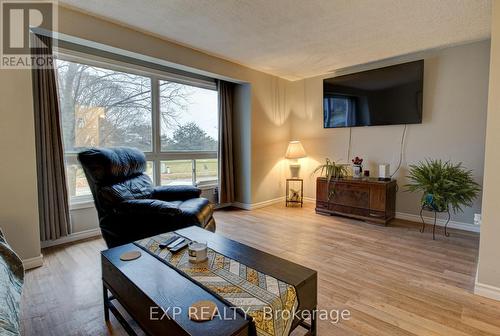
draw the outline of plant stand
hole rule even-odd
[[[440,213],[447,213],[448,217],[444,227],[444,233],[446,237],[450,236],[448,232],[447,231],[447,226],[450,220],[451,216],[451,215],[448,207],[445,211],[438,211],[433,208],[426,205],[423,205],[420,212],[420,216],[423,224],[421,229],[420,232],[423,233],[425,229],[426,224],[422,215],[423,211],[433,212],[434,213],[433,234],[433,240],[435,240],[435,231],[437,219],[437,214]]]

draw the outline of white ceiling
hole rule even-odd
[[[423,50],[488,38],[490,34],[491,0],[140,0],[59,0],[65,4],[86,11],[206,52],[274,75],[293,80],[326,73],[332,70]]]

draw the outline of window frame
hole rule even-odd
[[[144,151],[146,161],[153,161],[153,182],[155,186],[161,186],[161,161],[184,160],[190,160],[192,163],[192,185],[197,185],[196,160],[203,159],[218,159],[218,151],[161,151],[161,130],[160,99],[159,95],[160,81],[169,81],[210,90],[217,91],[217,87],[214,80],[214,83],[199,79],[149,68],[134,64],[81,52],[65,49],[59,47],[54,50],[54,57],[58,60],[79,63],[102,68],[114,71],[123,72],[150,78],[151,84],[151,103],[152,137],[152,146],[151,151]],[[69,196],[69,202],[71,206],[87,203],[92,201],[92,195],[84,196]],[[219,172],[216,180],[205,181],[199,184],[202,187],[216,187],[219,183]],[[72,163],[76,159],[77,153],[64,151],[65,158],[69,157]],[[221,141],[218,137],[216,141]]]

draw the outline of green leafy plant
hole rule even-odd
[[[439,160],[426,159],[424,163],[422,161],[415,165],[410,165],[409,174],[407,177],[410,181],[406,186],[408,191],[413,192],[423,192],[422,201],[422,205],[432,208],[437,211],[447,211],[450,207],[454,212],[461,211],[463,206],[471,206],[481,189],[479,185],[473,179],[472,171],[464,168],[461,163],[455,164],[448,161],[444,162]]]
[[[333,179],[337,179],[345,177],[347,174],[347,164],[338,164],[331,160],[327,158],[325,164],[320,165],[315,168],[311,175],[319,174],[323,176],[327,179],[327,184],[329,187],[329,192],[328,199],[334,196],[335,190],[330,183]]]

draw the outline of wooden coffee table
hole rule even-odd
[[[130,335],[137,335],[113,303],[116,299],[147,335],[209,335],[213,336],[224,335],[248,335],[252,323],[241,315],[233,314],[231,319],[216,319],[206,322],[195,322],[189,319],[187,312],[192,303],[202,300],[212,300],[221,312],[233,309],[224,302],[139,247],[133,244],[127,244],[101,252],[105,320],[109,322],[109,310],[112,312]],[[274,277],[294,286],[297,291],[300,311],[315,312],[317,303],[317,272],[310,269],[199,228],[192,226],[175,232],[192,240],[206,241],[211,248],[224,255],[261,272]],[[316,335],[316,320],[313,313],[310,324],[298,319],[294,320],[292,330],[300,324],[308,330],[307,335]],[[139,259],[132,261],[121,261],[119,256],[128,251],[141,251],[142,255]],[[179,307],[183,314],[175,313],[167,307]]]

